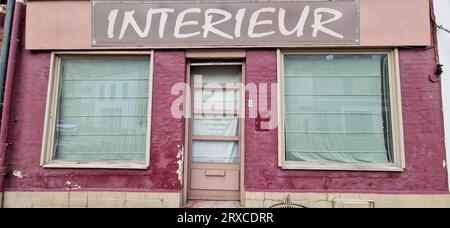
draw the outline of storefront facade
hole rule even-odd
[[[7,80],[5,91],[11,93],[9,105],[5,105],[11,124],[1,132],[6,135],[3,207],[181,207],[191,200],[239,200],[244,207],[272,207],[281,203],[315,207],[449,207],[450,203],[443,123],[441,85],[434,80],[437,65],[431,2],[427,0],[376,0],[347,0],[342,1],[272,1],[268,2],[232,1],[150,1],[135,3],[111,1],[31,1],[16,4],[16,14],[23,15],[14,23],[19,40],[13,82]]]

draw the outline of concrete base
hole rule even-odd
[[[395,194],[355,194],[333,193],[285,193],[263,192],[246,192],[245,208],[269,208],[275,205],[285,203],[289,200],[292,205],[298,205],[311,208],[450,208],[450,194],[431,194],[417,195]],[[4,192],[3,208],[179,208],[181,205],[181,193],[147,193],[125,192],[14,192]],[[188,204],[187,207],[218,207],[230,208],[239,207],[239,202],[228,202],[212,203],[209,201]],[[0,203],[2,198],[2,193],[0,193]]]
[[[5,192],[4,202],[3,207],[6,208],[179,208],[181,204],[181,193],[147,193],[125,192],[50,192]]]
[[[247,192],[245,206],[249,208],[269,208],[275,205],[285,203],[289,199],[290,203],[299,205],[310,208],[450,208],[450,194],[407,195],[405,194],[357,194],[331,193],[284,193],[262,192]]]

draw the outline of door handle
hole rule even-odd
[[[205,176],[216,177],[225,177],[226,175],[226,171],[224,170],[205,170]]]

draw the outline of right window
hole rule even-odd
[[[400,91],[398,75],[396,68],[396,52],[383,52],[348,52],[334,53],[328,52],[312,53],[290,52],[280,53],[282,71],[280,81],[282,101],[280,107],[281,114],[280,131],[281,149],[280,164],[283,168],[292,169],[378,170],[402,171],[404,167],[401,124],[401,114]]]

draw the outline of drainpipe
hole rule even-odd
[[[11,109],[11,105],[13,94],[13,86],[16,67],[17,53],[19,45],[19,35],[21,23],[21,19],[24,8],[24,3],[16,1],[15,6],[12,24],[10,45],[8,59],[6,75],[5,81],[4,98],[0,130],[0,192],[3,193],[4,183],[5,178],[6,174],[6,156],[7,148],[9,144],[8,140],[10,125]],[[3,207],[3,199],[1,203],[0,207]]]
[[[0,66],[0,102],[4,101],[3,100],[3,91],[6,74],[6,68],[8,60],[9,49],[10,41],[11,28],[13,19],[15,5],[14,0],[8,0],[7,3],[6,15],[4,25],[4,32],[2,41],[3,41],[1,49]]]

